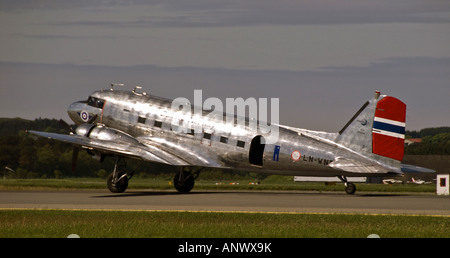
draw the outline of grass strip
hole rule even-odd
[[[0,210],[0,238],[65,238],[71,234],[76,234],[83,238],[365,238],[371,234],[376,234],[383,238],[450,238],[450,217],[428,216],[333,214],[289,214],[202,212],[127,211],[54,210]]]

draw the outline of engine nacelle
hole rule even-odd
[[[78,135],[82,136],[89,137],[89,135],[91,131],[95,126],[94,124],[90,124],[84,123],[86,124],[82,124],[76,128],[75,133]]]
[[[109,141],[116,142],[124,142],[136,144],[140,143],[134,138],[130,135],[119,130],[113,128],[109,128],[105,126],[100,124],[96,125],[92,124],[82,124],[76,128],[75,133],[78,135],[94,139]]]

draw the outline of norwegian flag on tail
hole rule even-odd
[[[405,124],[406,118],[406,104],[394,97],[387,96],[377,102],[372,132],[372,152],[379,155],[401,161],[404,155]]]

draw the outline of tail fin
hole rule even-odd
[[[367,101],[362,107],[342,129],[336,139],[336,142],[361,153],[373,153],[390,159],[402,161],[404,153],[404,143],[406,111],[406,104],[396,98],[388,96],[380,96],[380,93],[377,91],[374,99]]]
[[[406,118],[406,104],[395,98],[387,96],[378,101],[374,119],[372,132],[373,142],[373,148],[372,152],[379,155],[401,161],[404,155],[405,124]]]

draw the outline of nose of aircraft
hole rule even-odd
[[[85,101],[80,101],[72,103],[69,107],[67,111],[69,116],[75,124],[79,125],[80,124],[85,123],[94,115],[89,108],[89,107]]]
[[[74,122],[77,124],[81,123],[81,120],[79,115],[81,110],[80,103],[81,102],[75,102],[71,104],[70,105],[67,111],[69,116],[73,122]]]

